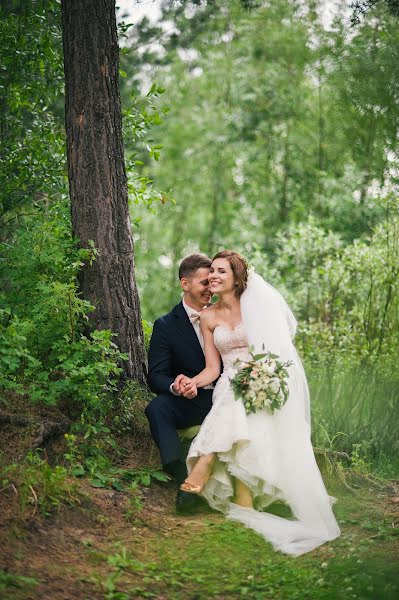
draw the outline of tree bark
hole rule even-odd
[[[73,233],[80,247],[89,247],[91,240],[99,253],[91,265],[86,262],[79,275],[79,283],[83,297],[96,307],[90,315],[89,325],[91,329],[109,329],[118,334],[116,342],[120,350],[129,354],[123,365],[125,376],[145,382],[146,361],[139,300],[134,271],[134,252],[128,204],[127,184],[123,149],[121,107],[118,76],[119,54],[114,0],[62,0],[62,16],[64,53],[67,154]]]

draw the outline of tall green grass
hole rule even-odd
[[[333,368],[322,371],[314,371],[309,376],[309,381],[312,405],[312,438],[315,446],[345,452],[352,454],[354,448],[382,474],[390,476],[399,474],[399,438],[398,434],[399,416],[399,381],[398,374],[380,370],[376,365],[365,365],[343,369]]]

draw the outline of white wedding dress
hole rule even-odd
[[[284,360],[295,357],[296,365],[292,367],[289,382],[289,398],[283,408],[272,415],[263,410],[247,416],[242,402],[235,399],[230,382],[236,371],[233,363],[238,359],[246,360],[250,358],[245,319],[249,322],[244,299],[240,306],[244,321],[234,329],[219,325],[214,329],[214,342],[223,360],[223,372],[216,385],[213,396],[213,405],[191,445],[187,459],[188,472],[192,470],[199,456],[213,452],[218,453],[212,473],[202,493],[211,507],[226,514],[227,518],[239,521],[256,531],[272,544],[274,548],[288,554],[297,555],[303,554],[341,535],[331,508],[334,499],[328,496],[315,460],[310,439],[310,426],[308,420],[307,389],[306,380],[301,363],[292,343],[277,348],[279,356]],[[244,508],[232,503],[233,491],[233,477],[240,479],[251,489],[255,509]],[[294,517],[290,520],[263,511],[277,499],[290,507]],[[282,298],[274,295],[287,320],[287,332],[294,318]],[[272,338],[266,349],[276,350]],[[279,293],[269,286],[275,295]],[[249,324],[250,331],[256,330]]]

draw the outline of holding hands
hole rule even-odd
[[[192,379],[180,373],[176,378],[173,384],[173,390],[177,393],[188,399],[192,399],[196,397],[198,393],[197,385]]]

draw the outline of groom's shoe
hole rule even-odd
[[[206,502],[201,496],[194,494],[178,490],[176,501],[176,510],[178,514],[184,514],[188,515],[206,511],[211,510]]]

